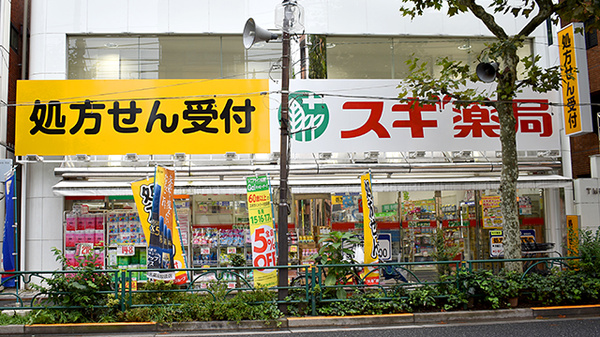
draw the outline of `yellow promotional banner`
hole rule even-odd
[[[575,215],[567,215],[567,231],[568,229],[567,238],[567,254],[570,256],[579,256],[579,216]]]
[[[84,154],[91,155],[160,154],[186,153],[191,154],[214,154],[230,152],[245,153],[270,153],[270,132],[268,102],[268,80],[245,80],[219,79],[213,80],[41,80],[19,81],[17,89],[16,132],[15,155],[69,155]]]
[[[272,212],[270,184],[267,176],[261,176],[257,177],[247,177],[247,187],[248,213],[249,217],[252,246],[252,259],[254,267],[265,267],[265,269],[259,269],[254,271],[254,280],[255,286],[264,287],[270,287],[277,286],[278,279],[276,269],[266,269],[266,267],[271,267],[276,265],[277,256],[276,251],[276,242]]]
[[[157,166],[157,177],[131,183],[134,197],[147,243],[147,266],[151,269],[177,269],[188,268],[183,253],[179,228],[176,224],[176,215],[174,211],[171,190],[169,199],[168,191],[163,194],[164,188],[168,190],[171,182],[174,178],[174,171],[165,169]],[[155,279],[170,280],[177,284],[183,284],[189,281],[186,271],[177,271],[173,273],[166,273],[148,272],[148,278]],[[153,214],[153,200],[159,200],[164,207],[163,211]],[[154,183],[155,179],[160,180],[160,188],[156,188]],[[168,199],[172,200],[169,212]],[[156,216],[158,213],[158,221]]]
[[[578,27],[583,29],[582,23],[572,23],[562,29],[558,33],[558,40],[561,68],[563,101],[564,107],[564,122],[566,135],[573,136],[588,132],[592,132],[591,113],[590,106],[584,103],[589,103],[588,78],[586,67],[585,48],[585,43],[582,33],[576,31]]]
[[[379,246],[376,220],[375,215],[374,198],[371,186],[371,177],[370,172],[361,176],[361,188],[362,196],[363,214],[364,252],[364,263],[366,264],[379,263]],[[379,284],[379,274],[377,270],[371,267],[365,267],[363,272],[365,276],[365,284],[373,285],[374,284]]]

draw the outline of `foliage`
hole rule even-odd
[[[183,293],[179,298],[179,302],[175,302],[171,305],[165,305],[133,308],[119,314],[118,319],[122,321],[153,321],[164,324],[173,322],[196,321],[226,321],[257,320],[268,321],[277,319],[283,316],[277,307],[275,299],[275,294],[267,289],[259,289],[247,292],[241,292],[233,296],[225,296],[227,288],[224,284],[217,283],[212,286],[213,296],[195,293]]]
[[[408,294],[408,304],[413,310],[417,311],[430,310],[436,307],[437,303],[436,296],[440,295],[438,288],[428,285],[424,285],[411,290]]]
[[[28,324],[30,320],[30,318],[26,315],[21,315],[15,312],[11,314],[8,314],[3,312],[1,313],[0,314],[0,326],[5,325],[13,325]]]
[[[363,293],[357,292],[346,301],[332,302],[326,304],[318,309],[318,313],[322,315],[337,316],[364,315],[378,315],[396,313],[409,312],[410,308],[406,300],[401,298],[396,298],[390,301],[385,299],[382,293],[376,292]]]
[[[459,284],[466,293],[469,298],[471,298],[480,305],[489,306],[494,310],[507,305],[506,300],[508,299],[503,289],[503,284],[500,277],[495,276],[492,271],[484,269],[483,269],[473,271],[461,270],[457,273]]]
[[[579,247],[579,255],[581,258],[576,265],[582,272],[594,277],[600,277],[600,230],[598,230],[594,233],[590,230],[580,230]]]
[[[66,310],[49,310],[39,313],[36,317],[45,321],[53,319],[49,316],[55,315],[57,322],[65,320],[72,322],[80,322],[95,321],[115,309],[115,303],[110,297],[112,289],[110,274],[97,269],[96,262],[93,252],[86,256],[74,267],[68,266],[66,258],[59,249],[53,247],[53,253],[65,270],[73,272],[54,273],[52,277],[45,280],[47,286],[32,285],[34,288],[47,297],[45,304],[60,307],[82,307],[78,311]]]
[[[313,258],[325,266],[326,276],[324,284],[327,288],[339,284],[345,284],[349,282],[361,280],[359,274],[352,266],[357,263],[354,259],[354,254],[353,247],[360,243],[360,239],[355,234],[348,232],[332,231],[326,234],[322,234],[319,240],[320,248],[318,252]],[[342,287],[337,287],[336,292],[337,298],[341,299],[347,296],[346,292]]]
[[[231,262],[231,266],[236,267],[242,267],[246,265],[246,260],[243,254],[231,254],[229,255],[229,259]]]
[[[440,229],[435,232],[434,238],[434,244],[435,250],[432,255],[433,259],[436,261],[451,261],[460,251],[460,247],[455,244],[453,240],[446,240],[446,235],[443,230]],[[444,275],[448,275],[452,272],[451,265],[447,264],[437,264],[436,266],[440,277]]]
[[[158,280],[138,284],[138,291],[135,292],[133,296],[133,304],[148,304],[152,305],[173,304],[180,303],[185,300],[189,295],[181,290],[178,285],[175,284],[171,281],[166,281]]]
[[[309,51],[309,61],[310,65],[309,70],[309,78],[314,79],[327,79],[327,64],[326,39],[326,35],[310,35],[309,37],[311,45]]]

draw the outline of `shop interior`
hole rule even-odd
[[[443,243],[456,251],[455,260],[501,258],[493,248],[492,237],[501,230],[502,216],[500,211],[498,190],[462,190],[458,191],[430,191],[374,192],[379,239],[390,242],[381,262],[425,262],[434,260],[436,249],[436,233],[443,232]],[[68,264],[75,264],[82,254],[81,247],[95,250],[98,265],[105,268],[144,269],[146,264],[146,242],[133,197],[116,196],[112,197],[66,197],[64,215],[64,249]],[[251,240],[249,228],[246,194],[206,195],[177,196],[175,206],[184,254],[189,268],[231,265],[231,256],[237,254],[243,256],[248,266],[252,264]],[[289,263],[293,265],[311,264],[319,248],[319,237],[331,231],[351,231],[362,237],[363,228],[362,203],[360,192],[339,194],[293,194],[288,229]],[[518,190],[520,217],[522,232],[536,242],[544,242],[544,214],[543,189]],[[433,271],[433,266],[424,264],[414,268]],[[119,246],[133,247],[125,256]],[[273,218],[277,219],[277,207],[273,207]],[[138,281],[146,280],[140,272]]]

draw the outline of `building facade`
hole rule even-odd
[[[279,152],[278,106],[281,88],[281,43],[258,44],[245,51],[242,44],[242,28],[249,17],[265,28],[277,32],[272,14],[280,1],[186,1],[182,0],[58,1],[39,0],[32,4],[31,44],[29,82],[20,86],[17,116],[17,150],[22,168],[21,267],[27,271],[59,267],[49,252],[53,246],[72,252],[75,242],[102,242],[111,247],[130,243],[143,252],[143,241],[137,228],[130,183],[152,175],[156,164],[176,169],[175,191],[184,244],[190,266],[218,264],[227,255],[221,250],[236,246],[243,253],[248,222],[244,178],[267,173],[278,186]],[[433,61],[442,55],[476,65],[478,54],[493,38],[482,23],[468,14],[448,17],[442,12],[431,12],[412,21],[399,13],[400,3],[380,0],[300,1],[305,11],[305,31],[292,37],[290,111],[296,119],[291,135],[289,240],[293,248],[289,257],[300,262],[313,251],[319,234],[332,230],[361,230],[360,175],[371,171],[379,226],[389,244],[389,259],[403,261],[428,261],[433,251],[432,234],[443,229],[448,240],[460,247],[462,259],[498,257],[502,254],[492,243],[493,232],[501,229],[501,215],[498,211],[500,162],[501,156],[495,112],[477,105],[463,109],[455,108],[449,100],[426,104],[423,109],[397,102],[398,86],[409,71],[406,61],[413,56],[429,61],[430,72],[440,71]],[[542,242],[552,242],[561,254],[567,208],[563,194],[572,194],[569,178],[562,176],[562,155],[570,152],[569,144],[563,136],[561,115],[550,103],[560,102],[559,93],[538,94],[524,92],[515,108],[520,112],[519,155],[519,202],[523,236]],[[85,108],[105,118],[96,131],[100,134],[113,125],[108,118],[125,105],[156,115],[171,102],[187,105],[197,90],[196,98],[208,99],[212,89],[221,121],[230,97],[234,111],[250,111],[236,97],[248,97],[257,116],[267,116],[263,124],[254,122],[256,138],[222,139],[189,145],[188,138],[168,138],[168,124],[156,140],[116,138],[117,134],[92,139],[81,133],[90,123],[63,129],[63,136],[42,135],[42,116]],[[543,67],[557,64],[558,45],[549,43],[547,27],[540,27],[521,50],[521,55],[540,55]],[[246,120],[243,133],[248,131],[248,114],[221,125],[226,134]],[[108,266],[122,263],[110,250],[103,256]],[[519,26],[511,15],[498,19],[506,28]],[[190,108],[179,117],[194,125]],[[155,152],[141,146],[144,141],[162,149]],[[492,85],[471,84],[484,91],[493,89]],[[144,264],[138,259],[129,265]]]

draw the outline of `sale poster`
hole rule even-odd
[[[277,269],[267,269],[276,265],[277,254],[276,253],[276,241],[272,215],[271,192],[269,180],[267,176],[260,176],[246,178],[247,186],[247,191],[248,209],[252,246],[252,262],[254,267],[265,267],[254,271],[254,280],[255,286],[264,287],[270,287],[277,286]]]
[[[503,218],[500,205],[501,201],[501,196],[486,196],[481,198],[481,203],[483,215],[483,228],[503,228]]]

